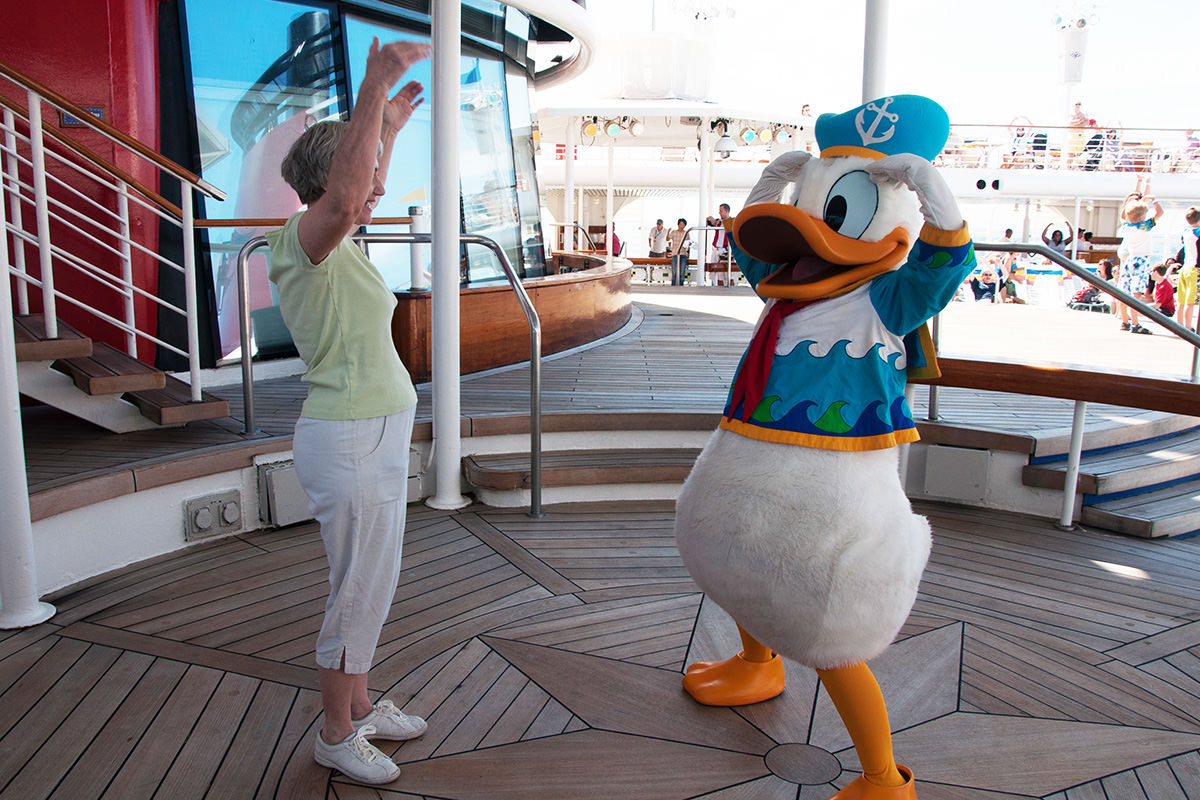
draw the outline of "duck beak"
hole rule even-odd
[[[734,236],[739,247],[753,258],[770,264],[777,263],[784,265],[756,285],[756,291],[761,297],[794,300],[813,300],[842,294],[889,270],[905,259],[910,247],[909,233],[899,226],[878,242],[869,242],[840,235],[821,220],[816,219],[788,204],[764,203],[750,206],[739,213],[734,224]]]

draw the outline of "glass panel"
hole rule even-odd
[[[535,147],[532,118],[529,102],[528,80],[525,75],[511,69],[507,76],[507,85],[512,136],[520,231],[521,253],[525,278],[545,275],[545,254],[540,217],[541,205],[534,165]]]
[[[285,218],[300,208],[299,200],[279,175],[279,165],[290,144],[312,120],[340,114],[345,107],[336,87],[340,68],[340,46],[328,7],[267,0],[188,0],[186,8],[193,87],[203,178],[228,192],[227,201],[206,203],[208,219]],[[222,357],[233,353],[239,345],[235,257],[242,244],[263,231],[265,227],[210,230],[216,311]],[[276,298],[266,275],[266,251],[259,251],[250,259],[251,303],[258,353],[291,352],[291,340],[279,317]]]
[[[432,121],[430,97],[432,83],[431,60],[426,60],[413,66],[403,81],[414,80],[424,85],[423,100],[397,137],[385,183],[385,193],[376,208],[375,217],[407,217],[411,206],[423,206],[427,215],[432,174]],[[430,42],[429,36],[395,28],[360,18],[346,17],[345,24],[349,66],[349,82],[354,92],[361,80],[371,42],[377,36],[381,42],[410,41]],[[411,287],[411,245],[371,244],[368,250],[372,262],[380,271],[388,285],[397,292]],[[408,227],[373,225],[367,229],[371,232],[408,232]],[[425,245],[418,250],[427,271],[429,262],[429,247]]]
[[[460,140],[460,175],[462,194],[464,232],[486,236],[498,242],[515,268],[520,269],[521,234],[518,225],[516,178],[513,166],[511,132],[505,95],[506,82],[502,62],[479,57],[463,57],[462,62]],[[468,248],[470,282],[504,279],[503,270],[492,251],[478,246]]]

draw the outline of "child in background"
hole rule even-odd
[[[1139,299],[1148,300],[1147,289],[1149,284],[1150,260],[1153,248],[1152,232],[1157,220],[1162,216],[1163,210],[1153,195],[1141,193],[1141,176],[1138,177],[1139,190],[1128,195],[1121,210],[1122,223],[1118,231],[1123,239],[1117,253],[1121,260],[1118,288]],[[1139,324],[1139,315],[1134,309],[1122,304],[1119,311],[1122,322],[1121,329],[1146,334],[1151,332]],[[1149,191],[1148,180],[1144,190]]]
[[[1167,264],[1159,264],[1152,268],[1151,276],[1154,283],[1153,302],[1150,304],[1157,308],[1166,316],[1170,317],[1175,314],[1175,288],[1171,282],[1169,275],[1169,269]]]
[[[1198,270],[1200,258],[1200,208],[1193,206],[1184,215],[1188,226],[1183,233],[1183,260],[1177,277],[1176,312],[1176,321],[1184,327],[1194,331],[1194,315],[1197,303],[1198,287]]]

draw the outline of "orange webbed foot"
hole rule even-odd
[[[729,659],[717,662],[699,662],[689,666],[683,679],[683,687],[698,703],[714,706],[740,706],[764,701],[780,695],[784,691],[785,676],[782,658],[776,653],[767,661],[746,661],[743,652]]]
[[[903,785],[892,787],[886,787],[871,783],[861,776],[836,793],[828,800],[918,800],[912,771],[902,765],[896,766],[905,781]]]

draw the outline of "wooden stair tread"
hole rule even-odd
[[[700,451],[696,448],[579,450],[545,452],[542,456],[542,481],[544,486],[569,486],[623,483],[662,483],[681,482],[686,479]],[[530,457],[528,453],[507,453],[503,454],[476,454],[463,459],[463,469],[468,481],[475,487],[497,490],[530,488]]]
[[[1200,530],[1200,479],[1177,484],[1153,491],[1084,506],[1080,518],[1082,522],[1129,534],[1146,537],[1176,536]]]
[[[13,317],[16,358],[18,362],[51,360],[65,358],[87,357],[93,353],[93,344],[91,339],[84,336],[70,326],[60,320],[58,324],[58,339],[45,339],[45,318],[43,314],[18,315]]]
[[[188,384],[172,376],[166,375],[164,388],[132,392],[123,395],[123,399],[135,404],[143,415],[159,425],[176,425],[199,420],[224,418],[230,414],[228,401],[207,393],[202,393],[202,400],[198,402],[191,402],[191,389]]]
[[[160,371],[105,343],[94,343],[92,356],[57,360],[52,364],[53,368],[71,377],[77,387],[88,394],[93,395],[160,389],[165,387],[165,375]]]
[[[1193,429],[1176,435],[1093,454],[1086,454],[1081,458],[1079,488],[1083,493],[1105,495],[1200,475],[1200,430]],[[1027,485],[1061,490],[1067,465],[1065,461],[1042,464],[1028,465],[1023,469],[1023,481]]]

